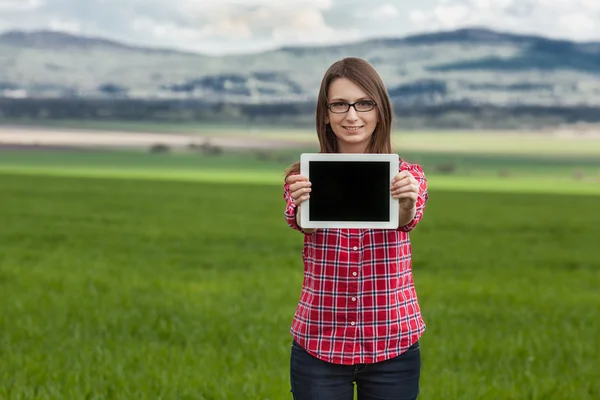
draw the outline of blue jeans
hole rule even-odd
[[[421,361],[420,351],[418,342],[413,345],[404,353],[394,358],[381,362],[372,364],[342,365],[329,363],[312,356],[294,341],[292,345],[290,364],[290,372],[291,390],[294,400],[354,400],[354,384],[356,384],[358,400],[414,400],[418,398]]]

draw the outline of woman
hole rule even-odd
[[[419,395],[420,359],[419,339],[425,329],[412,277],[411,246],[408,234],[421,221],[428,197],[427,182],[421,167],[401,160],[399,172],[389,185],[393,197],[399,199],[399,228],[394,230],[368,229],[303,229],[300,225],[299,205],[310,197],[311,185],[307,178],[299,174],[299,162],[287,168],[283,194],[286,201],[285,218],[290,227],[304,234],[303,260],[304,264],[304,279],[301,295],[291,328],[293,339],[290,363],[291,391],[295,400],[353,400],[355,384],[359,400],[414,400]],[[316,123],[321,153],[392,153],[391,138],[392,106],[381,78],[369,62],[356,58],[345,58],[331,65],[323,78],[317,102]]]

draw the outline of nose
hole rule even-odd
[[[350,121],[356,121],[358,118],[358,112],[353,108],[355,107],[350,107],[346,114],[346,119]]]

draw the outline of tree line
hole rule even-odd
[[[123,121],[158,122],[210,122],[237,123],[314,125],[315,102],[256,104],[210,103],[200,100],[146,100],[124,99],[91,99],[69,98],[46,99],[26,98],[20,99],[0,98],[0,121],[24,120],[43,123],[48,120]],[[461,102],[435,105],[409,106],[394,103],[394,112],[397,123],[408,128],[511,128],[536,127],[583,122],[588,123],[600,123],[600,108],[584,106],[577,107],[557,106],[552,107],[529,106],[502,107]]]

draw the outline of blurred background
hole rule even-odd
[[[349,55],[371,61],[385,82],[394,107],[393,150],[408,161],[421,164],[428,178],[430,199],[424,220],[412,234],[415,279],[428,332],[423,337],[423,399],[600,399],[597,358],[600,351],[600,259],[597,249],[600,232],[600,4],[594,0],[362,0],[173,0],[0,0],[0,293],[0,399],[290,399],[288,377],[290,339],[288,331],[302,285],[301,236],[285,226],[282,172],[304,152],[319,151],[314,122],[316,98],[322,76],[332,63]]]

